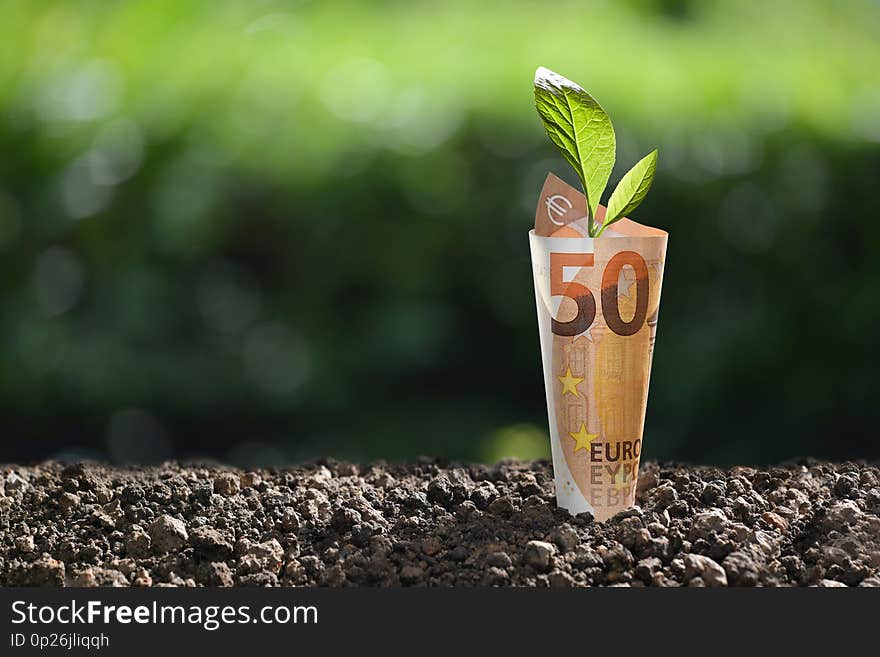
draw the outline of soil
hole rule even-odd
[[[218,466],[169,463],[152,469],[45,463],[32,467],[0,466],[0,586],[414,586],[423,585],[508,586],[880,586],[880,471],[876,464],[800,461],[766,469],[700,467],[644,463],[638,485],[638,505],[601,524],[585,513],[574,517],[556,507],[549,463],[504,461],[493,466],[446,463],[427,459],[404,465],[342,463],[329,460],[280,470],[243,471]]]

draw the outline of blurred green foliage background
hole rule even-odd
[[[176,0],[133,2],[39,2],[12,0],[0,12],[0,460],[90,456],[125,462],[205,455],[237,463],[278,462],[318,456],[398,459],[423,454],[483,460],[548,454],[546,415],[526,232],[547,170],[576,179],[542,132],[532,101],[532,73],[541,64],[580,82],[602,102],[616,124],[619,164],[610,184],[644,153],[659,146],[661,163],[654,188],[633,218],[671,232],[645,436],[645,456],[705,462],[769,462],[799,455],[877,458],[880,254],[880,4],[867,1],[692,2],[684,0],[613,2],[251,2]]]

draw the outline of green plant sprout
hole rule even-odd
[[[543,67],[536,69],[534,82],[536,107],[549,137],[579,176],[587,202],[588,230],[590,237],[597,238],[611,225],[636,208],[646,196],[653,182],[658,154],[656,149],[635,164],[622,178],[609,199],[604,220],[599,224],[596,220],[596,212],[614,166],[616,155],[616,138],[610,118],[596,100],[576,83]]]

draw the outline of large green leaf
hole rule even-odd
[[[609,199],[606,216],[602,229],[618,220],[636,208],[646,196],[652,184],[656,168],[658,153],[655,149],[632,167],[620,181]]]
[[[609,117],[595,99],[577,84],[541,66],[536,72],[534,81],[536,108],[542,119],[548,135],[580,177],[589,206],[591,224],[615,162],[616,141],[614,131]]]

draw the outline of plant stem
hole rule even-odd
[[[588,235],[592,238],[594,238],[596,229],[593,215],[587,191],[586,186],[582,178],[582,186],[584,190],[584,194],[586,199],[586,206],[588,222]]]

